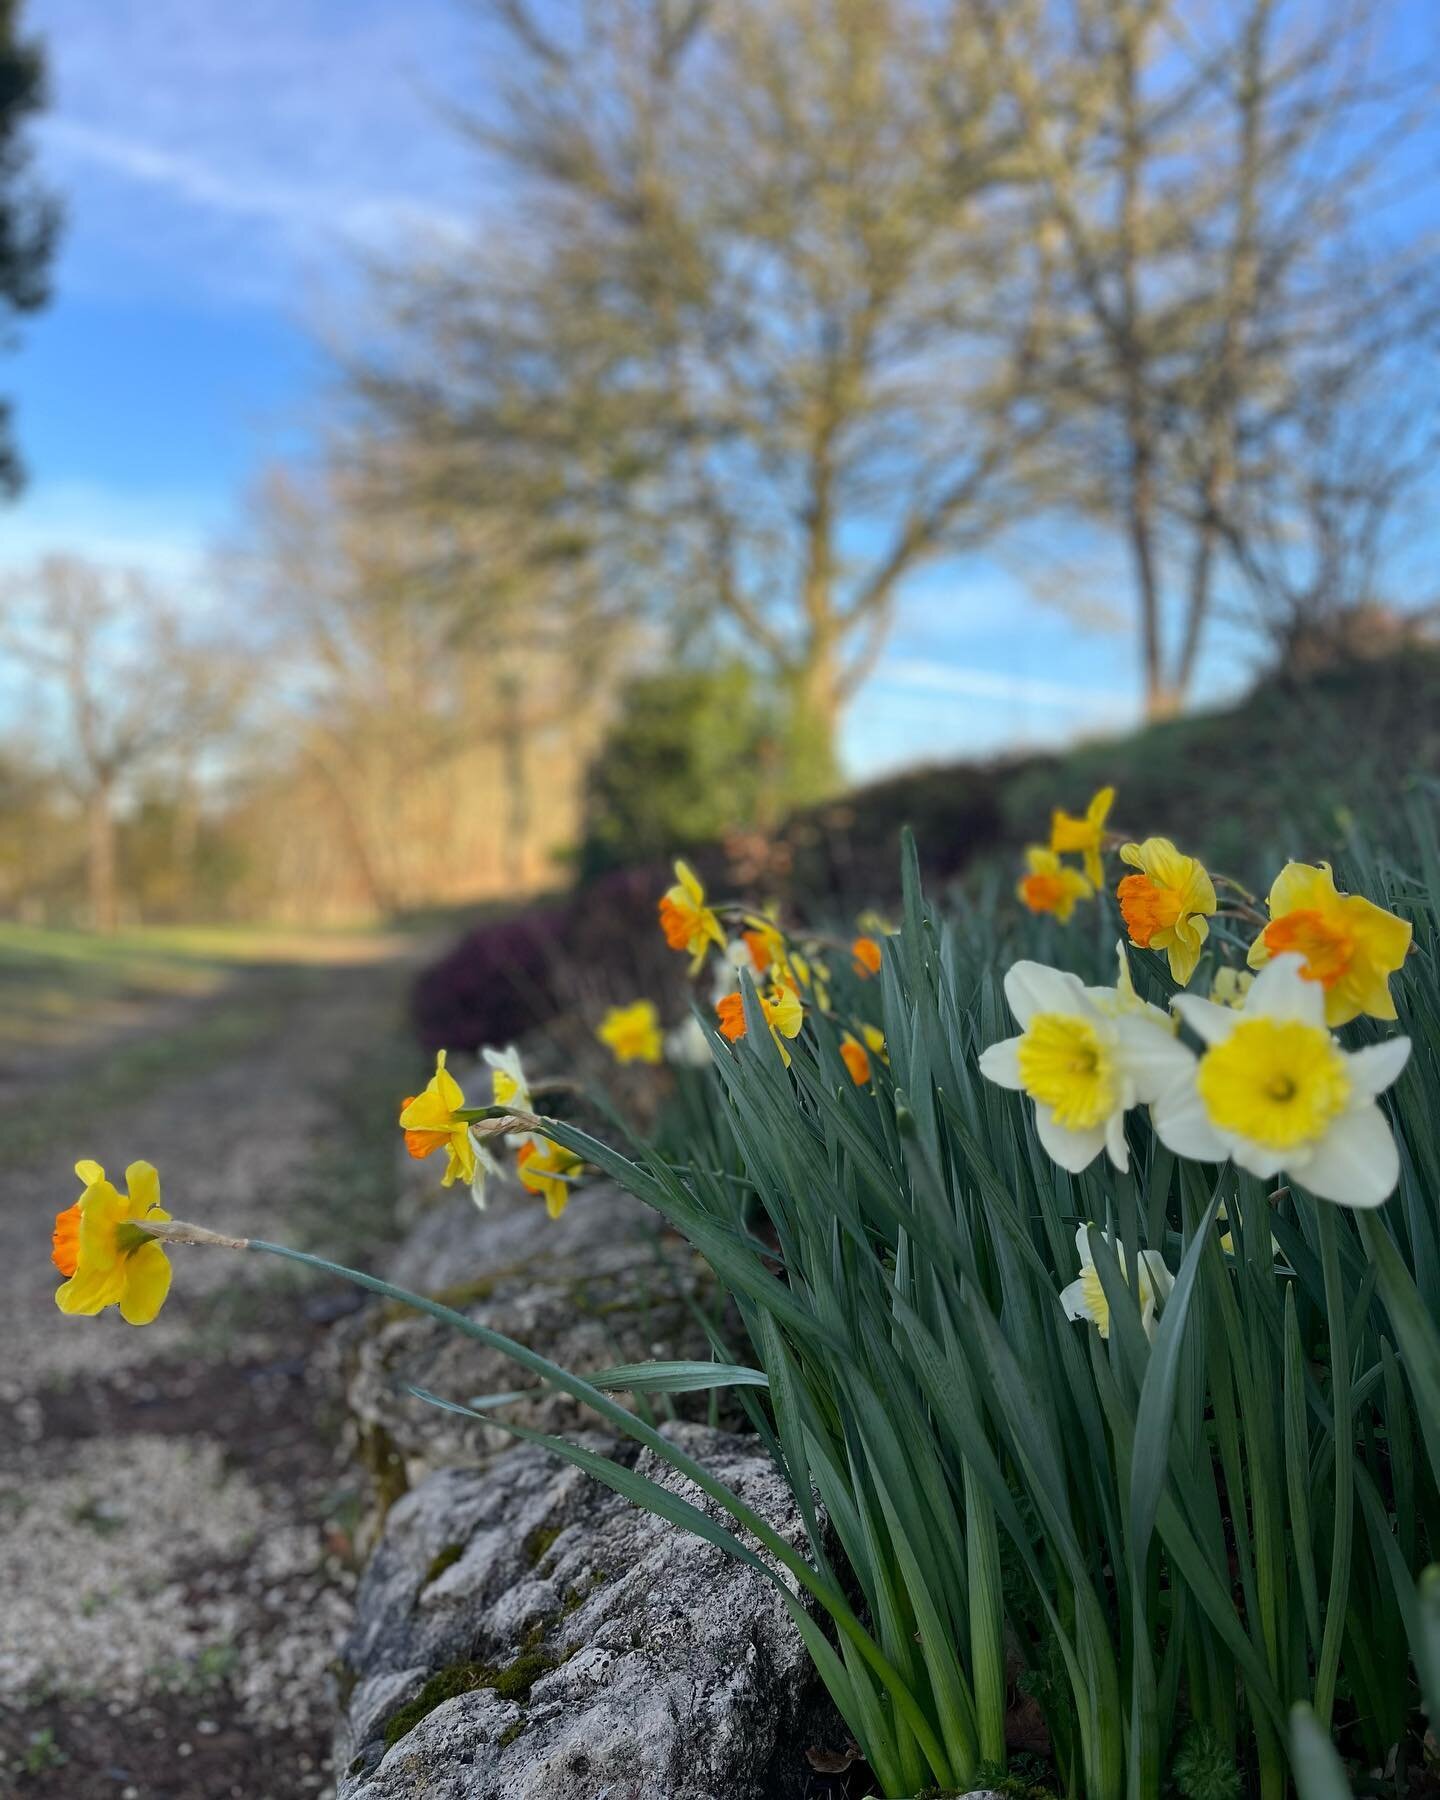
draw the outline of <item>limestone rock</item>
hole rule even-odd
[[[438,1300],[550,1357],[564,1368],[583,1375],[614,1363],[710,1354],[685,1299],[706,1294],[708,1277],[694,1255],[655,1213],[607,1182],[586,1185],[559,1220],[549,1219],[542,1204],[510,1183],[496,1183],[491,1205],[481,1214],[465,1194],[445,1195],[422,1209],[387,1272],[388,1279]],[[460,1466],[482,1467],[514,1444],[503,1431],[467,1422],[416,1402],[405,1390],[410,1383],[461,1399],[532,1387],[532,1379],[508,1360],[434,1320],[393,1305],[374,1305],[335,1334],[344,1360],[343,1380],[363,1459],[379,1477],[380,1507],[436,1469]],[[560,1392],[538,1389],[499,1415],[541,1431],[572,1432],[593,1427],[595,1418]]]
[[[538,1449],[513,1449],[487,1471],[448,1469],[432,1474],[392,1508],[380,1548],[361,1585],[355,1629],[344,1656],[348,1693],[337,1748],[340,1800],[734,1800],[784,1800],[807,1792],[806,1746],[845,1742],[797,1632],[773,1586],[724,1552],[651,1516]],[[664,1429],[798,1545],[802,1530],[783,1480],[754,1441],[684,1423]],[[634,1465],[717,1515],[700,1491],[645,1450]],[[628,1460],[636,1449],[587,1440]]]

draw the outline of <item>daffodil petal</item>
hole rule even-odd
[[[1399,1173],[1398,1154],[1388,1122],[1377,1106],[1372,1103],[1355,1108],[1336,1120],[1295,1178],[1315,1196],[1349,1207],[1367,1209],[1381,1206],[1395,1188]]]
[[[158,1313],[169,1291],[172,1273],[171,1265],[160,1242],[151,1242],[143,1245],[127,1258],[124,1269],[124,1289],[119,1302],[120,1315],[131,1325],[140,1326],[152,1322]]]
[[[1037,1105],[1035,1109],[1037,1131],[1042,1145],[1053,1160],[1070,1173],[1079,1173],[1089,1165],[1106,1145],[1106,1127],[1104,1123],[1082,1130],[1069,1128],[1058,1123],[1049,1107]]]
[[[1111,1161],[1122,1174],[1128,1170],[1129,1162],[1128,1146],[1125,1134],[1123,1110],[1118,1108],[1110,1116],[1105,1125],[1105,1145]]]
[[[1076,1321],[1091,1317],[1085,1301],[1085,1284],[1083,1278],[1077,1278],[1060,1291],[1059,1300],[1067,1320]]]
[[[1292,951],[1270,959],[1259,974],[1246,999],[1244,1014],[1251,1017],[1263,1016],[1278,1020],[1290,1020],[1320,1028],[1324,1026],[1325,997],[1322,985],[1303,976],[1304,958]]]
[[[1348,1055],[1346,1061],[1347,1073],[1357,1090],[1372,1098],[1390,1087],[1406,1066],[1411,1048],[1411,1040],[1407,1037],[1398,1037],[1363,1048]]]
[[[1022,960],[1012,965],[1005,976],[1004,991],[1013,1016],[1024,1028],[1037,1013],[1088,1013],[1090,1009],[1086,1001],[1084,987],[1076,975],[1035,962]]]
[[[1161,1142],[1177,1156],[1205,1162],[1222,1162],[1228,1154],[1228,1142],[1211,1124],[1197,1089],[1190,1083],[1170,1088],[1155,1104],[1152,1111],[1154,1125]]]
[[[981,1053],[978,1065],[981,1073],[985,1078],[998,1085],[1010,1089],[1020,1089],[1022,1085],[1018,1055],[1021,1038],[1017,1036],[992,1044]]]
[[[158,1172],[153,1165],[146,1161],[135,1161],[126,1168],[126,1180],[130,1203],[130,1217],[141,1218],[160,1206],[160,1184]]]
[[[1174,998],[1172,1005],[1183,1021],[1191,1027],[1207,1046],[1223,1042],[1234,1029],[1241,1016],[1236,1009],[1219,1005],[1198,995],[1179,995]]]

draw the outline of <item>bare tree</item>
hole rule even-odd
[[[1398,166],[1413,148],[1432,88],[1412,70],[1381,77],[1373,60],[1378,8],[1352,0],[1236,0],[1203,9],[1168,0],[999,0],[986,6],[987,37],[1015,102],[1040,238],[1052,247],[1053,307],[1038,381],[1062,413],[1051,447],[1054,485],[1085,513],[1113,525],[1124,539],[1134,580],[1143,681],[1148,709],[1162,714],[1181,704],[1191,682],[1253,465],[1304,413],[1314,383],[1347,366],[1343,392],[1353,398],[1427,312],[1418,302],[1429,254],[1412,227],[1388,244],[1381,229],[1392,212]]]
[[[1407,550],[1424,540],[1425,504],[1440,453],[1440,400],[1435,349],[1425,356],[1417,345],[1393,363],[1349,361],[1313,383],[1249,463],[1246,481],[1223,519],[1224,549],[1242,579],[1237,618],[1259,628],[1279,667],[1304,673],[1328,664],[1394,649],[1398,643],[1435,629],[1440,588],[1428,573],[1417,581],[1410,572]]]
[[[434,898],[457,832],[416,824],[440,775],[477,750],[488,750],[501,778],[470,794],[473,812],[503,846],[505,875],[516,892],[537,877],[546,840],[544,796],[536,794],[537,739],[595,716],[620,645],[613,623],[560,565],[543,571],[522,548],[528,528],[489,509],[420,503],[429,471],[395,474],[395,445],[352,440],[345,465],[308,484],[276,474],[260,496],[251,546],[230,565],[236,589],[268,622],[287,682],[271,699],[270,724],[303,766],[323,781],[371,910],[380,915]]]
[[[597,586],[675,622],[681,641],[717,634],[760,658],[793,695],[797,742],[818,751],[808,782],[827,783],[838,716],[882,648],[902,582],[927,560],[979,544],[1015,515],[1024,454],[1044,430],[1044,402],[1028,374],[1035,352],[1034,259],[1009,231],[1012,134],[971,7],[903,0],[641,0],[541,9],[506,0],[506,77],[497,123],[471,127],[484,152],[499,158],[518,197],[513,237],[403,271],[390,282],[393,353],[355,371],[370,433],[421,450],[426,495],[452,505],[507,503],[516,517],[540,522],[596,571]]]
[[[191,769],[233,717],[241,688],[238,666],[187,635],[177,609],[140,575],[106,570],[72,557],[56,556],[10,583],[4,602],[0,650],[25,670],[33,684],[34,736],[52,746],[60,774],[83,808],[86,827],[86,880],[90,923],[97,930],[114,931],[119,919],[117,812],[129,788],[160,760],[179,757]]]

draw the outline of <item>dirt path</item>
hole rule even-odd
[[[393,1100],[413,1066],[398,1030],[403,964],[358,968],[255,970],[214,1003],[244,1023],[228,1035],[223,1013],[191,1065],[161,1058],[154,1084],[95,1115],[86,1091],[116,1092],[112,1068],[55,1070],[74,1090],[42,1153],[17,1120],[23,1161],[0,1167],[0,1795],[28,1800],[291,1800],[328,1791],[329,1665],[348,1616],[354,1488],[338,1446],[334,1399],[319,1356],[329,1325],[352,1304],[350,1290],[319,1286],[262,1257],[178,1250],[173,1294],[155,1325],[135,1331],[115,1316],[66,1320],[54,1306],[48,1237],[54,1212],[75,1197],[74,1160],[90,1155],[121,1181],[126,1162],[144,1156],[160,1169],[164,1199],[174,1213],[229,1230],[366,1256],[386,1234],[393,1190]]]

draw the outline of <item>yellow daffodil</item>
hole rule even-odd
[[[854,1085],[863,1086],[869,1083],[872,1073],[872,1058],[887,1061],[884,1033],[877,1027],[862,1024],[859,1036],[847,1030],[842,1035],[840,1052]]]
[[[1141,872],[1121,879],[1117,891],[1120,908],[1131,942],[1139,947],[1166,951],[1173,979],[1184,986],[1192,977],[1209,931],[1207,917],[1216,911],[1216,894],[1210,877],[1197,859],[1180,853],[1168,838],[1151,837],[1138,844],[1129,842],[1119,849],[1122,861]]]
[[[1058,809],[1052,813],[1050,851],[1059,854],[1082,854],[1085,873],[1094,888],[1100,887],[1104,880],[1102,853],[1105,836],[1105,826],[1115,795],[1115,788],[1107,786],[1094,795],[1083,817],[1077,817]]]
[[[979,1058],[981,1074],[998,1085],[1023,1091],[1034,1101],[1037,1129],[1042,1145],[1054,1160],[1072,1173],[1084,1168],[1104,1149],[1122,1172],[1129,1166],[1123,1114],[1137,1104],[1152,1104],[1171,1089],[1193,1082],[1194,1057],[1154,1015],[1156,1010],[1115,989],[1086,989],[1075,975],[1023,960],[1013,965],[1005,977],[1005,995],[1022,1033],[988,1047]]]
[[[868,979],[879,973],[882,963],[882,953],[880,943],[872,936],[862,935],[856,937],[851,945],[852,966],[855,973],[861,980]]]
[[[762,1011],[785,1064],[789,1065],[791,1056],[782,1039],[794,1039],[803,1026],[803,1006],[796,988],[780,980],[758,995]],[[720,1032],[727,1040],[736,1041],[746,1034],[743,996],[739,991],[725,996],[716,1004]]]
[[[1209,998],[1213,1003],[1238,1009],[1242,1006],[1255,978],[1253,973],[1248,970],[1240,970],[1228,965],[1222,965],[1216,972],[1212,982]]]
[[[629,1005],[609,1008],[597,1032],[598,1039],[610,1049],[618,1062],[625,1064],[636,1062],[658,1064],[663,1059],[664,1042],[656,1007],[650,1000],[642,999]]]
[[[1076,1232],[1076,1246],[1080,1261],[1079,1276],[1060,1293],[1060,1302],[1069,1320],[1088,1319],[1096,1325],[1102,1339],[1108,1339],[1110,1326],[1110,1307],[1094,1259],[1088,1227],[1083,1224]],[[1139,1297],[1142,1324],[1147,1336],[1153,1340],[1156,1328],[1156,1306],[1173,1290],[1174,1278],[1158,1251],[1143,1250],[1138,1253],[1139,1269]],[[1124,1248],[1107,1232],[1100,1234],[1114,1251],[1122,1274],[1129,1283],[1129,1276]]]
[[[421,1160],[442,1147],[446,1152],[446,1164],[441,1183],[447,1188],[460,1179],[468,1187],[477,1205],[484,1207],[485,1177],[496,1170],[492,1156],[473,1138],[469,1122],[454,1116],[466,1105],[464,1093],[446,1067],[447,1052],[437,1052],[436,1072],[422,1094],[405,1099],[399,1117],[409,1155]]]
[[[583,1160],[558,1144],[548,1140],[531,1138],[522,1144],[517,1154],[517,1174],[522,1184],[528,1191],[544,1198],[549,1216],[553,1219],[559,1217],[567,1206],[574,1180],[583,1167]]]
[[[1029,846],[1025,853],[1028,872],[1017,886],[1018,897],[1029,910],[1038,914],[1051,913],[1062,923],[1068,922],[1078,901],[1092,897],[1095,889],[1085,876],[1063,864],[1054,851],[1041,846]]]
[[[1268,899],[1270,922],[1249,950],[1250,967],[1261,968],[1272,956],[1292,952],[1302,956],[1304,976],[1324,990],[1326,1022],[1334,1028],[1364,1014],[1387,1021],[1397,1017],[1387,978],[1403,964],[1412,938],[1411,924],[1358,895],[1342,895],[1336,887],[1330,865],[1289,862],[1274,881]]]
[[[1398,1153],[1375,1097],[1394,1082],[1405,1065],[1411,1045],[1403,1036],[1347,1054],[1325,1025],[1325,990],[1306,976],[1300,955],[1278,955],[1263,969],[1239,1010],[1192,996],[1178,996],[1173,1005],[1207,1046],[1191,1082],[1169,1091],[1154,1107],[1155,1126],[1162,1141],[1176,1154],[1208,1162],[1230,1157],[1241,1167],[1265,1180],[1285,1169],[1316,1196],[1355,1208],[1381,1206],[1398,1180]]]
[[[682,860],[674,864],[676,882],[662,897],[658,904],[660,922],[668,945],[671,949],[687,951],[691,957],[691,975],[699,972],[710,945],[726,950],[726,940],[716,915],[706,904],[704,888],[692,869]]]
[[[144,1232],[145,1221],[166,1222],[171,1216],[160,1207],[159,1174],[149,1162],[137,1161],[126,1169],[127,1194],[122,1196],[95,1161],[81,1160],[74,1169],[85,1188],[79,1200],[56,1216],[51,1260],[66,1279],[56,1291],[56,1303],[66,1314],[95,1315],[114,1303],[128,1324],[149,1324],[157,1315],[169,1290],[172,1268],[161,1244]]]
[[[809,959],[792,949],[774,971],[774,984],[798,990],[808,990],[809,997],[822,1012],[830,1011],[830,996],[828,987],[829,971],[827,965],[818,959]]]

